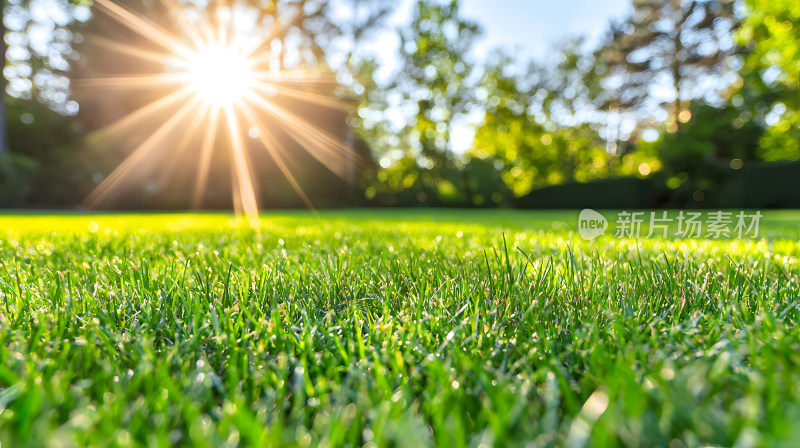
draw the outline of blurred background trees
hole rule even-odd
[[[395,4],[387,0],[230,0],[212,3],[175,0],[189,11],[236,6],[258,12],[253,32],[274,31],[267,44],[282,69],[307,68],[336,80],[317,92],[353,105],[351,114],[302,106],[294,112],[317,116],[318,124],[344,138],[375,162],[358,172],[356,194],[336,199],[326,193],[347,187],[312,158],[299,155],[291,163],[299,178],[317,197],[316,205],[534,206],[545,196],[586,184],[588,192],[604,191],[602,185],[647,185],[650,206],[735,206],[742,191],[770,184],[762,179],[796,170],[800,149],[800,4],[787,0],[633,0],[629,17],[608,24],[608,33],[596,44],[577,37],[555,45],[543,58],[528,60],[503,49],[478,58],[474,46],[481,38],[481,24],[464,18],[458,0],[415,0],[408,22],[398,26],[397,66],[387,77],[379,60],[363,50],[374,30],[386,28]],[[136,90],[112,94],[95,85],[80,86],[79,78],[158,71],[158,63],[131,63],[118,51],[110,51],[105,41],[122,38],[138,46],[135,35],[105,18],[89,0],[8,0],[3,3],[5,39],[4,89],[7,106],[8,147],[0,143],[0,206],[75,206],[129,151],[136,134],[127,142],[98,144],[85,136],[109,120],[133,111],[150,100]],[[301,206],[290,187],[266,157],[256,159],[265,184],[262,193],[273,206]],[[183,207],[185,195],[177,184],[192,180],[170,177],[149,202],[121,201],[120,206]],[[133,0],[123,5],[167,29],[178,30],[178,22],[151,0]],[[209,194],[227,198],[223,169]],[[777,194],[764,205],[787,204]],[[149,190],[153,179],[142,179],[139,191]],[[210,198],[207,206],[227,206]],[[783,180],[797,183],[795,175]]]
[[[766,131],[759,142],[758,156],[766,160],[776,160],[797,159],[800,155],[800,64],[800,5],[796,2],[784,0],[769,1],[759,0],[747,0],[743,6],[743,26],[738,34],[739,42],[743,49],[742,82],[733,99],[738,104],[749,105],[751,113],[766,124]]]
[[[74,173],[53,173],[54,168],[63,164],[74,168],[75,164],[69,153],[79,127],[78,122],[64,118],[74,116],[78,110],[78,104],[70,99],[70,83],[68,75],[73,63],[78,56],[73,47],[76,37],[72,30],[90,18],[89,1],[47,0],[1,0],[0,7],[2,14],[2,39],[0,43],[0,60],[3,70],[0,80],[0,206],[6,206],[48,203],[63,205],[74,203],[74,197],[64,202],[58,187],[63,184],[51,182],[54,174],[68,185],[76,179]],[[48,135],[41,132],[52,128]]]
[[[452,147],[454,123],[474,106],[474,83],[471,79],[475,68],[467,56],[479,32],[478,25],[459,17],[458,1],[440,4],[422,1],[416,1],[410,26],[400,32],[400,69],[386,87],[372,86],[358,112],[364,129],[363,137],[380,155],[380,164],[383,169],[377,177],[381,193],[398,193],[409,190],[418,202],[436,204],[471,204],[471,181],[461,174],[468,171],[463,158]],[[382,112],[392,106],[397,107],[403,116],[394,122]]]
[[[690,117],[682,105],[694,98],[703,97],[706,102],[720,104],[717,94],[724,86],[719,85],[719,78],[733,74],[728,58],[736,52],[734,37],[739,22],[733,11],[733,0],[634,0],[632,13],[628,19],[611,27],[610,35],[598,52],[603,67],[607,86],[600,98],[604,99],[601,107],[623,111],[632,110],[640,115],[639,119],[652,119],[665,122],[672,133],[676,131],[680,123],[688,121]],[[660,86],[670,90],[668,98],[659,97],[653,92]],[[666,121],[653,112],[662,107],[667,102]]]

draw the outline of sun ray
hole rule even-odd
[[[292,169],[288,141],[277,137],[274,128],[280,128],[292,139],[291,148],[302,148],[335,174],[345,179],[356,163],[364,164],[362,158],[342,139],[292,111],[287,101],[305,103],[341,112],[342,121],[355,107],[346,101],[312,91],[311,86],[338,86],[334,73],[321,74],[299,69],[277,70],[269,64],[277,57],[271,46],[275,38],[282,38],[295,19],[291,11],[281,13],[265,33],[239,34],[231,2],[220,2],[206,8],[178,0],[160,0],[170,18],[178,23],[182,33],[174,36],[160,26],[137,16],[135,12],[122,6],[120,0],[97,0],[98,10],[156,45],[141,48],[125,43],[96,38],[99,46],[132,58],[163,64],[164,72],[80,79],[75,82],[77,87],[126,91],[148,89],[163,96],[87,136],[91,143],[138,134],[137,125],[157,127],[87,198],[87,204],[98,205],[107,201],[130,182],[154,168],[175,171],[179,160],[195,156],[197,169],[191,196],[193,208],[199,208],[207,191],[217,148],[228,150],[234,210],[243,213],[252,227],[259,226],[257,185],[248,151],[254,146],[261,146],[304,203],[313,210],[313,204]],[[261,130],[254,143],[245,143],[242,125]],[[158,179],[159,185],[166,185],[166,171]],[[173,92],[160,93],[172,86],[177,86]],[[160,117],[167,117],[163,123],[154,123]],[[181,14],[191,8],[191,14]]]
[[[342,178],[346,178],[347,170],[346,162],[352,162],[364,166],[365,162],[342,140],[321,129],[310,124],[304,119],[282,107],[268,101],[259,94],[255,94],[248,99],[261,110],[268,113],[290,131],[290,135],[321,163]]]
[[[258,138],[264,148],[272,158],[289,183],[307,207],[313,211],[314,207],[310,199],[303,190],[296,178],[286,164],[281,154],[282,148],[277,139],[273,137],[270,131],[251,109],[246,105],[242,107],[243,114],[248,121],[249,125],[259,130]]]
[[[347,102],[334,97],[327,96],[310,92],[305,92],[276,83],[255,83],[253,89],[261,92],[265,94],[269,94],[273,92],[284,96],[297,99],[329,108],[351,113],[355,107],[352,103]]]
[[[335,75],[313,74],[298,70],[285,70],[280,72],[276,71],[267,71],[259,72],[254,75],[254,80],[264,82],[288,84],[294,84],[311,85],[320,84],[335,85],[337,82]],[[256,64],[255,59],[252,63]]]
[[[95,0],[95,4],[102,9],[105,13],[114,18],[121,24],[149,40],[153,43],[162,47],[171,52],[177,53],[182,55],[191,54],[191,49],[187,47],[164,30],[148,21],[141,18],[132,12],[110,0]]]
[[[192,205],[194,209],[198,209],[202,204],[202,195],[205,193],[210,165],[219,122],[219,108],[212,108],[211,115],[206,130],[200,152],[198,175],[196,181]]]
[[[177,91],[151,103],[100,129],[91,133],[86,137],[89,142],[96,143],[116,135],[123,134],[130,129],[146,118],[153,115],[161,112],[181,100],[190,98],[192,91],[189,87],[185,87]]]
[[[152,134],[149,138],[133,151],[131,155],[118,167],[99,185],[94,190],[87,199],[87,204],[94,206],[100,204],[107,199],[110,195],[114,193],[118,186],[133,169],[140,169],[143,162],[148,162],[152,154],[155,150],[159,149],[159,145],[168,135],[183,119],[186,115],[190,112],[200,103],[200,99],[194,99],[185,105],[165,123]]]
[[[350,158],[355,160],[359,158],[346,143],[339,138],[320,128],[314,126],[309,123],[303,118],[281,106],[269,101],[261,95],[254,95],[249,98],[252,103],[264,112],[267,112],[289,129],[294,131],[293,136],[296,139],[301,139],[316,143],[317,149],[321,150],[334,156]]]
[[[112,77],[84,78],[76,79],[74,82],[76,88],[91,88],[95,89],[112,88],[142,88],[164,86],[186,83],[190,78],[185,74],[175,73],[173,74],[148,74]]]
[[[163,172],[159,179],[159,184],[163,185],[171,175],[172,169],[179,159],[184,155],[191,145],[192,141],[197,136],[192,132],[185,132],[176,146],[173,154],[168,157],[169,165],[163,167]],[[213,110],[209,105],[205,104],[200,106],[200,109],[194,115],[193,119],[188,123],[187,128],[190,129],[196,129],[201,126],[206,119],[210,109]]]
[[[175,56],[147,50],[132,45],[119,42],[97,35],[91,34],[85,37],[91,41],[96,45],[108,49],[112,51],[129,55],[141,59],[166,65],[173,64],[180,64],[181,59],[173,57]]]
[[[259,218],[257,201],[250,168],[241,135],[236,113],[230,104],[222,109],[227,121],[232,153],[234,157],[234,161],[233,166],[236,173],[235,178],[236,182],[235,189],[238,193],[239,204],[252,227],[258,227]]]

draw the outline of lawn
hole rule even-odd
[[[0,215],[0,444],[3,448],[34,446],[488,446],[683,445],[800,446],[800,262],[799,212],[765,212],[761,238],[750,240],[617,239],[610,235],[588,242],[576,235],[578,212],[395,210],[267,213],[258,232],[223,214],[57,215]]]

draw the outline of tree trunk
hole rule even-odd
[[[676,129],[680,126],[680,122],[679,118],[681,110],[680,91],[680,65],[676,54],[675,61],[673,67],[672,74],[674,83],[675,97],[672,107],[672,114]]]
[[[7,81],[3,73],[7,63],[6,57],[7,47],[5,40],[6,29],[4,24],[0,23],[1,30],[0,31],[0,155],[9,152],[7,125],[6,102],[6,93]],[[0,20],[4,19],[5,8],[8,0],[0,0]]]
[[[671,70],[673,79],[675,94],[675,98],[672,105],[672,113],[676,132],[681,125],[679,117],[681,111],[680,88],[681,75],[680,71],[682,64],[680,53],[683,49],[683,45],[681,39],[682,35],[682,31],[687,21],[696,9],[698,2],[692,2],[691,6],[681,16],[679,22],[675,24],[674,48],[674,52]]]
[[[676,36],[674,41],[675,53],[673,57],[671,74],[673,79],[673,84],[675,92],[675,97],[672,106],[672,118],[675,124],[675,129],[677,130],[680,124],[679,118],[681,105],[680,98],[680,86],[681,76],[680,71],[681,65],[678,53],[682,50],[681,35],[680,31],[676,31]]]

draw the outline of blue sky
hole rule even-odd
[[[551,45],[568,37],[583,35],[595,40],[606,30],[610,19],[623,17],[630,9],[632,0],[462,0],[462,15],[482,24],[485,35],[477,50],[481,53],[494,47],[517,48],[522,54],[539,57],[543,56]]]
[[[607,28],[609,20],[623,17],[631,10],[631,0],[461,0],[462,15],[480,24],[484,33],[475,50],[475,56],[481,58],[494,48],[503,48],[525,58],[545,56],[554,43],[576,36],[585,36],[595,42]],[[379,74],[387,77],[397,68],[395,54],[399,45],[396,28],[410,21],[414,0],[399,0],[399,5],[384,30],[374,34],[367,48],[379,56],[384,65]]]

